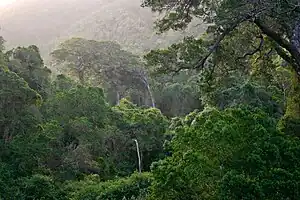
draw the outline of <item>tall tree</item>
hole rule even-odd
[[[289,92],[287,100],[287,111],[284,120],[291,121],[300,120],[300,91],[299,89],[300,81],[300,6],[299,1],[295,0],[277,1],[269,0],[262,1],[258,0],[251,1],[245,0],[238,1],[234,0],[194,0],[196,1],[182,0],[178,1],[174,0],[167,1],[151,0],[145,0],[143,6],[152,8],[152,10],[165,14],[163,18],[157,21],[156,25],[159,30],[163,32],[172,29],[184,29],[194,18],[200,18],[205,22],[213,24],[207,30],[208,34],[206,38],[195,39],[195,42],[204,40],[209,42],[204,43],[198,51],[198,55],[188,59],[181,54],[171,54],[176,58],[171,61],[176,63],[174,71],[178,71],[186,69],[206,70],[213,65],[213,71],[219,70],[221,77],[225,74],[231,72],[233,68],[246,66],[243,75],[247,72],[247,76],[251,72],[251,68],[259,61],[267,61],[262,63],[274,72],[277,70],[278,65],[272,65],[271,61],[279,58],[286,63],[292,68],[293,76],[293,83]],[[298,125],[292,127],[292,129],[297,130]]]
[[[21,77],[29,84],[30,88],[34,89],[44,97],[50,92],[49,90],[51,70],[44,66],[43,58],[42,60],[39,50],[35,45],[33,45],[26,47],[18,47],[7,52],[6,51],[6,55],[8,62],[8,68],[12,71],[16,73]]]
[[[32,90],[24,80],[16,74],[8,70],[0,68],[0,107],[1,111],[0,118],[0,135],[4,141],[8,142],[8,141],[12,140],[15,135],[29,132],[29,127],[35,126],[35,121],[33,115],[28,112],[29,106],[37,104],[41,102],[41,97],[33,90]]]
[[[203,56],[195,67],[202,67],[207,58],[217,49],[226,36],[229,36],[232,31],[242,25],[243,23],[248,22],[255,24],[261,31],[264,34],[274,41],[279,49],[277,49],[278,54],[288,61],[300,77],[300,41],[300,14],[299,12],[300,8],[298,0],[276,1],[270,0],[262,1],[258,0],[250,1],[244,0],[240,1],[232,0],[226,0],[222,1],[214,0],[194,0],[196,1],[182,0],[178,1],[174,0],[169,1],[151,0],[145,0],[142,6],[151,7],[153,11],[157,11],[161,12],[168,11],[164,18],[158,21],[157,26],[161,31],[165,31],[171,28],[176,29],[184,28],[191,22],[194,17],[201,18],[206,22],[214,23],[216,27],[214,32],[217,36],[214,45],[210,48],[208,53]]]
[[[53,51],[51,54],[57,64],[65,64],[68,71],[80,80],[81,84],[86,84],[89,80],[95,84],[100,84],[103,86],[108,85],[116,94],[116,102],[119,102],[120,98],[120,94],[125,92],[128,88],[132,88],[147,91],[148,95],[151,100],[151,105],[155,106],[154,100],[150,88],[146,73],[142,68],[142,64],[138,56],[122,49],[120,45],[114,42],[108,41],[101,42],[92,40],[88,40],[80,38],[73,38],[62,43],[57,50]]]

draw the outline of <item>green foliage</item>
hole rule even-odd
[[[65,192],[63,192],[61,187],[55,183],[53,179],[49,177],[42,175],[36,174],[31,177],[27,178],[27,177],[20,180],[21,186],[20,184],[21,189],[20,193],[17,197],[18,199],[23,200],[30,200],[34,199],[47,200],[67,200]]]
[[[3,162],[0,162],[0,170],[1,174],[0,179],[0,199],[7,199],[12,197],[17,193],[19,188],[18,189],[17,184],[15,180],[19,177],[14,176],[14,172],[10,166]]]
[[[219,26],[224,24],[227,28],[235,23],[239,24],[248,18],[260,18],[264,20],[264,22],[269,22],[277,25],[272,29],[283,31],[288,31],[293,32],[290,29],[294,27],[284,27],[284,25],[295,23],[295,19],[299,17],[298,9],[296,0],[293,0],[277,3],[271,0],[268,0],[260,3],[255,1],[248,1],[244,0],[240,1],[232,0],[227,0],[220,2],[213,0],[200,0],[192,1],[182,0],[178,2],[175,0],[167,1],[169,0],[147,0],[143,2],[143,6],[150,7],[153,11],[162,13],[167,10],[165,16],[157,21],[157,26],[160,31],[166,31],[170,29],[184,29],[191,22],[193,18],[202,18],[205,22],[209,23],[213,22]],[[286,14],[290,16],[288,18]]]
[[[202,55],[206,55],[207,51],[205,47],[210,44],[205,40],[201,38],[200,39],[196,39],[192,37],[187,37],[181,42],[176,44],[172,44],[171,46],[166,49],[158,50],[153,50],[144,56],[146,60],[148,65],[153,66],[157,66],[154,68],[152,73],[162,73],[179,72],[179,70],[188,69],[194,69],[194,66],[198,60],[200,60]]]
[[[0,133],[1,137],[7,141],[17,134],[25,133],[27,129],[33,125],[35,120],[31,113],[28,112],[28,108],[32,105],[37,105],[41,103],[41,98],[34,90],[30,89],[28,85],[24,80],[14,73],[8,70],[0,69],[0,111],[1,109],[0,118]]]
[[[70,78],[62,74],[59,75],[58,74],[52,83],[52,89],[51,94],[54,95],[59,92],[67,91],[75,87],[76,86],[76,82]]]
[[[217,90],[210,94],[211,96],[209,97],[210,101],[207,98],[207,103],[211,105],[215,106],[221,109],[238,106],[239,104],[249,105],[253,107],[257,107],[263,110],[273,116],[279,118],[283,115],[283,108],[280,102],[275,101],[278,100],[274,98],[274,91],[270,88],[266,88],[255,83],[248,82],[242,85],[237,85],[229,88],[225,88],[219,87]]]
[[[102,42],[80,38],[73,38],[64,42],[51,54],[57,68],[79,80],[80,84],[64,75],[59,75],[50,84],[50,71],[45,67],[37,46],[20,47],[4,53],[4,40],[0,37],[0,182],[0,198],[9,199],[91,200],[96,199],[147,199],[151,200],[170,199],[179,200],[184,199],[300,199],[300,157],[299,124],[300,25],[299,10],[296,0],[277,2],[270,0],[263,1],[231,0],[218,1],[210,0],[189,1],[185,0],[145,0],[142,5],[165,14],[156,24],[160,31],[184,29],[196,18],[213,23],[207,30],[207,34],[197,38],[188,37],[164,50],[152,50],[145,56],[147,69],[139,57],[123,49],[118,43],[110,41]],[[139,166],[141,160],[143,173],[134,173]],[[175,117],[169,122],[166,116]],[[169,72],[176,72],[173,77]],[[203,111],[202,104],[207,105]]]
[[[101,86],[108,92],[109,100],[113,104],[118,104],[121,95],[123,97],[130,94],[130,90],[139,91],[138,95],[145,99],[152,98],[150,89],[145,71],[141,68],[142,64],[139,57],[127,51],[123,50],[121,46],[115,42],[107,41],[102,42],[80,38],[73,38],[61,44],[59,48],[51,53],[52,56],[57,65],[62,65],[63,71],[67,71],[79,80],[81,84],[89,84],[95,86]],[[153,99],[151,99],[153,105]]]
[[[132,54],[126,51],[122,50],[120,45],[114,42],[107,41],[105,42],[100,42],[92,40],[88,40],[81,38],[73,38],[68,40],[61,44],[59,48],[51,53],[52,57],[57,63],[61,63],[66,65],[65,69],[69,70],[76,77],[82,82],[80,83],[85,83],[85,74],[93,77],[90,77],[89,80],[94,80],[94,82],[109,81],[109,79],[115,79],[113,81],[118,81],[117,78],[123,78],[119,75],[124,76],[126,72],[123,70],[127,67],[132,66],[138,63],[138,58]],[[101,76],[102,80],[97,80],[97,76]],[[93,73],[97,75],[93,76]]]
[[[67,185],[67,189],[70,193],[70,199],[75,200],[92,200],[96,199],[103,200],[113,200],[128,199],[137,197],[142,194],[144,194],[151,183],[152,179],[151,174],[147,173],[137,174],[139,173],[133,173],[130,177],[122,178],[116,180],[112,180],[104,182],[100,182],[99,178],[96,176],[85,177],[85,179],[81,181],[77,182],[71,182]]]
[[[191,2],[184,0],[177,2],[174,0],[169,1],[167,0],[147,0],[143,2],[142,6],[146,7],[150,7],[153,11],[157,12],[162,13],[166,10],[173,11],[167,13],[163,18],[156,22],[156,25],[159,29],[162,32],[166,31],[170,29],[178,30],[186,28],[188,24],[193,20],[193,16],[203,17],[206,22],[211,22],[212,18],[209,14],[216,10],[218,3],[213,0],[199,0]]]
[[[291,109],[296,111],[298,116],[299,99],[296,92],[287,94],[288,86],[283,81],[284,74],[278,79],[278,70],[279,65],[287,68],[291,67],[299,80],[300,72],[300,53],[299,49],[300,45],[299,41],[300,37],[299,7],[296,0],[283,1],[277,2],[271,0],[261,1],[247,1],[225,0],[220,2],[212,0],[206,0],[188,1],[186,0],[174,1],[147,0],[142,3],[146,7],[150,7],[153,11],[162,13],[165,15],[157,21],[157,27],[160,31],[164,32],[170,29],[184,29],[191,23],[194,18],[200,18],[205,22],[214,24],[207,29],[207,39],[200,43],[201,39],[192,40],[192,44],[200,44],[197,51],[198,55],[193,55],[188,53],[194,49],[193,45],[188,46],[189,42],[185,41],[183,43],[188,47],[186,51],[171,48],[182,44],[173,45],[166,50],[161,50],[150,53],[147,57],[150,58],[150,64],[155,66],[162,71],[179,71],[187,68],[192,69],[196,68],[202,71],[210,71],[208,89],[211,90],[211,84],[213,84],[213,89],[217,89],[223,85],[222,83],[231,84],[230,80],[220,81],[233,74],[236,76],[241,76],[243,80],[254,79],[259,79],[262,85],[272,86],[276,85],[277,89],[283,90],[287,112]],[[188,61],[178,59],[183,57],[182,54],[188,56]],[[201,79],[203,79],[203,74],[199,73]],[[290,90],[295,90],[293,86]]]
[[[154,87],[154,93],[157,107],[161,110],[164,115],[173,117],[174,116],[183,116],[187,114],[195,109],[200,108],[202,107],[202,103],[200,99],[199,95],[193,86],[191,82],[183,83],[185,82],[179,83],[168,83],[164,85],[163,85],[158,82],[157,83],[157,87]],[[177,106],[180,104],[182,106]]]
[[[154,179],[152,186],[151,195],[152,199],[213,199],[219,198],[224,199],[266,199],[299,198],[299,194],[297,188],[299,184],[299,156],[298,152],[300,145],[299,140],[279,134],[276,130],[276,122],[265,113],[257,109],[237,108],[220,111],[213,109],[207,109],[197,114],[192,114],[193,121],[189,120],[175,128],[175,135],[171,143],[172,156],[153,164],[152,170]],[[288,187],[295,188],[291,190],[287,190]]]
[[[10,143],[9,150],[10,156],[7,162],[11,164],[17,171],[20,176],[29,175],[34,171],[38,171],[46,167],[51,167],[52,161],[60,155],[61,155],[62,151],[59,151],[59,147],[62,147],[62,142],[59,140],[61,136],[62,129],[57,122],[53,121],[39,126],[39,130],[26,135],[21,135],[17,137]],[[35,155],[34,157],[31,155]]]
[[[151,74],[153,92],[157,107],[167,116],[182,116],[187,114],[195,109],[200,108],[201,106],[200,94],[198,85],[199,83],[195,82],[195,78],[198,77],[197,72],[192,69],[194,69],[194,65],[200,57],[206,53],[205,47],[207,42],[202,39],[197,39],[189,37],[177,44],[174,44],[166,49],[160,50],[153,50],[144,56],[147,65]],[[188,69],[191,71],[186,71],[178,72],[181,70],[186,70]],[[173,75],[169,74],[175,72]],[[182,106],[178,106],[179,103]]]
[[[115,163],[119,161],[124,159],[124,161],[116,165],[123,165],[126,163],[130,164],[131,166],[126,166],[127,169],[136,169],[138,165],[137,160],[137,156],[136,147],[133,139],[135,139],[139,142],[139,146],[142,159],[142,166],[144,170],[148,170],[152,162],[157,160],[162,157],[163,149],[163,145],[165,138],[165,133],[167,128],[168,122],[167,120],[158,109],[152,108],[140,108],[129,102],[125,99],[122,99],[119,106],[114,107],[114,112],[117,118],[116,120],[117,126],[122,133],[116,137],[118,138],[113,137],[112,139],[115,145],[111,151],[124,151],[125,155],[123,155],[116,160]],[[134,165],[132,166],[132,162]]]
[[[300,133],[300,120],[296,118],[288,116],[284,116],[279,122],[278,125],[278,129],[282,132],[286,134],[295,136],[299,137]]]
[[[5,41],[3,37],[1,35],[0,38],[0,68],[5,69],[6,65],[6,62],[4,52],[5,48],[4,45]]]
[[[135,144],[132,139],[137,139],[140,144],[140,149],[142,156],[144,169],[147,170],[153,161],[159,159],[163,151],[164,134],[167,127],[167,120],[158,109],[143,109],[123,100],[120,105],[111,109],[105,101],[104,98],[103,90],[99,88],[77,86],[68,90],[61,90],[54,96],[48,99],[43,106],[42,112],[46,120],[55,120],[55,121],[41,125],[42,131],[40,136],[50,133],[55,134],[45,138],[41,142],[35,141],[51,151],[44,150],[48,155],[46,166],[57,172],[60,172],[64,179],[71,179],[83,173],[94,173],[99,174],[101,178],[105,180],[115,175],[119,175],[123,176],[132,173],[137,167],[137,160]],[[55,143],[49,146],[53,138]]]
[[[8,68],[12,71],[16,73],[26,81],[30,87],[36,91],[44,97],[46,97],[49,92],[51,70],[46,67],[44,67],[44,63],[39,51],[38,47],[32,45],[26,48],[24,47],[20,47],[11,50],[6,53],[8,60]]]
[[[288,91],[287,89],[288,95],[286,102],[287,100],[287,106],[286,111],[284,116],[280,121],[278,125],[279,130],[286,134],[300,137],[300,98],[299,94],[300,90],[299,79],[296,73],[293,73],[290,78],[290,87]]]
[[[115,129],[110,127],[110,121],[109,117],[111,113],[110,109],[104,99],[103,89],[98,88],[78,86],[69,90],[63,90],[57,93],[43,105],[43,113],[46,120],[54,120],[55,126],[51,128],[46,133],[50,131],[51,129],[56,130],[54,135],[49,138],[45,145],[49,144],[49,139],[53,138],[55,142],[51,148],[54,148],[55,154],[52,153],[48,160],[48,166],[57,172],[61,172],[61,176],[65,179],[73,178],[81,173],[102,173],[103,178],[107,175],[102,170],[96,160],[97,157],[104,156],[106,151],[104,142],[107,135],[108,135]],[[48,128],[50,124],[41,125],[43,129]]]
[[[54,96],[49,99],[44,105],[44,111],[46,119],[55,119],[61,122],[67,122],[71,119],[75,119],[77,117],[87,117],[92,122],[96,124],[100,127],[104,127],[105,121],[106,121],[106,117],[109,113],[109,109],[107,103],[105,102],[103,90],[99,88],[93,87],[88,87],[79,86],[63,92],[59,92]]]

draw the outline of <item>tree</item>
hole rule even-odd
[[[125,158],[119,157],[115,157],[120,160],[125,160],[119,164],[129,163],[130,165],[135,164],[127,168],[131,170],[134,169],[138,169],[138,162],[136,148],[134,141],[134,139],[138,140],[141,157],[143,170],[149,170],[151,163],[163,157],[163,144],[165,140],[165,133],[167,128],[168,122],[167,120],[158,109],[154,108],[140,108],[125,99],[121,99],[120,105],[114,107],[113,110],[117,118],[113,120],[117,122],[116,124],[120,131],[121,131],[119,137],[112,137],[110,141],[113,145],[112,144],[111,152],[118,152],[123,151],[124,155],[120,154]]]
[[[264,34],[274,41],[279,47],[278,54],[291,64],[296,72],[299,73],[299,54],[299,6],[297,0],[291,0],[279,2],[275,2],[271,0],[263,1],[240,1],[228,0],[220,2],[212,0],[204,0],[190,1],[182,0],[178,2],[176,1],[152,1],[146,0],[142,5],[146,7],[151,7],[153,11],[160,11],[158,12],[168,11],[164,18],[158,21],[157,25],[161,31],[165,31],[171,28],[176,29],[181,29],[186,27],[191,22],[194,17],[201,18],[206,22],[214,23],[216,27],[215,29],[218,36],[215,43],[205,56],[198,62],[196,67],[202,67],[207,58],[214,52],[226,36],[228,36],[232,31],[240,26],[244,23],[253,23],[260,29],[262,34]],[[281,36],[286,34],[287,38]]]
[[[33,105],[37,105],[41,103],[41,97],[35,91],[31,89],[25,81],[13,72],[0,68],[0,83],[1,87],[0,92],[0,107],[1,111],[0,118],[0,134],[3,140],[7,142],[13,139],[15,135],[24,133],[29,132],[29,128],[33,126],[36,120],[33,114],[29,112],[29,107]]]
[[[59,172],[63,172],[63,178],[69,177],[71,179],[83,173],[100,173],[104,179],[107,175],[105,171],[106,166],[100,166],[96,160],[101,157],[105,157],[105,139],[114,129],[110,127],[110,120],[111,110],[104,98],[104,94],[102,88],[88,87],[78,85],[68,90],[63,89],[57,92],[53,97],[49,98],[42,108],[43,115],[47,123],[41,125],[43,130],[39,135],[45,147],[50,145],[49,149],[54,149],[54,152],[48,153],[49,155],[45,162],[48,167],[54,171]],[[54,134],[44,138],[48,133],[52,133]],[[55,143],[51,142],[50,138],[53,138]]]
[[[167,74],[159,75],[154,73],[151,77],[151,83],[154,96],[156,100],[156,106],[161,110],[163,114],[169,117],[184,116],[189,113],[193,111],[194,109],[198,109],[202,108],[202,103],[198,85],[195,81],[195,77],[190,73],[185,72],[181,72],[174,76]]]
[[[135,173],[128,177],[121,178],[104,182],[101,182],[98,176],[88,176],[82,181],[69,183],[67,186],[70,192],[69,195],[70,198],[76,200],[84,199],[89,200],[97,199],[102,200],[115,200],[128,199],[142,195],[147,192],[149,185],[151,184],[152,178],[150,173],[143,173],[141,174]]]
[[[200,46],[199,55],[186,58],[184,55],[188,54],[181,51],[177,54],[167,54],[172,56],[172,62],[177,64],[168,66],[177,66],[171,71],[178,71],[186,69],[192,69],[206,71],[211,67],[211,72],[221,71],[224,74],[229,73],[235,68],[244,68],[244,72],[240,75],[249,75],[250,69],[259,62],[270,69],[275,72],[278,66],[274,65],[270,62],[280,58],[282,64],[287,63],[292,69],[294,80],[289,91],[286,110],[291,112],[285,112],[284,124],[290,121],[298,121],[300,118],[299,102],[300,64],[300,34],[299,30],[300,24],[300,8],[297,0],[280,1],[280,2],[270,0],[264,1],[249,1],[245,0],[241,1],[229,0],[222,1],[206,0],[189,1],[185,0],[177,1],[154,1],[146,0],[142,5],[146,7],[151,7],[153,11],[157,11],[165,14],[163,18],[155,23],[161,32],[171,29],[183,29],[195,18],[203,19],[205,22],[214,24],[207,29],[208,34],[205,39],[207,42]],[[204,38],[199,38],[195,40],[194,44],[201,42]],[[299,125],[293,126],[294,130]],[[189,44],[187,41],[182,44]],[[275,73],[268,73],[273,76]],[[192,50],[196,48],[189,47]],[[294,132],[292,128],[290,132]],[[165,66],[160,63],[160,66]]]
[[[99,85],[112,89],[116,94],[116,100],[117,104],[121,98],[119,93],[124,93],[129,88],[133,88],[138,90],[147,91],[148,95],[151,100],[151,106],[155,106],[155,105],[145,71],[141,67],[142,63],[140,61],[139,57],[127,51],[123,50],[121,46],[115,42],[107,41],[101,42],[79,38],[73,38],[62,43],[59,48],[51,53],[57,64],[66,64],[69,72],[80,80],[81,84],[86,84],[89,79],[95,86]],[[85,79],[87,75],[89,78]]]
[[[86,87],[81,85],[75,86],[70,89],[65,89],[65,79],[61,78],[63,82],[63,87],[53,97],[49,98],[42,107],[42,113],[46,122],[40,125],[42,130],[34,133],[31,137],[32,143],[24,139],[20,139],[33,146],[30,151],[34,154],[39,155],[39,160],[54,172],[63,174],[63,179],[73,179],[84,174],[98,174],[102,180],[106,180],[115,176],[115,175],[124,176],[131,174],[137,167],[136,151],[133,139],[138,139],[143,160],[143,164],[144,169],[148,169],[153,161],[159,159],[162,155],[163,151],[164,133],[166,129],[167,121],[163,115],[156,109],[152,109],[139,108],[128,102],[126,103],[120,102],[120,106],[115,107],[112,109],[105,100],[104,93],[102,89],[95,87]],[[36,149],[46,153],[46,157],[33,150]]]
[[[36,174],[31,177],[22,179],[20,180],[21,184],[20,183],[22,190],[21,188],[20,194],[16,195],[18,199],[26,200],[35,199],[39,199],[60,200],[66,200],[66,194],[58,184],[54,182],[54,180],[50,177]]]
[[[28,137],[31,133],[35,131],[39,121],[34,113],[33,113],[31,108],[41,105],[41,97],[37,92],[30,88],[24,80],[15,73],[1,67],[0,68],[0,145],[1,143],[0,152],[0,170],[2,175],[0,177],[0,198],[14,198],[19,199],[17,196],[19,187],[17,179],[27,174],[32,168],[22,169],[22,158],[18,157],[17,151],[13,150],[12,146],[19,137]],[[17,149],[24,149],[24,146],[18,146]],[[33,158],[30,158],[26,163],[30,163],[32,162],[27,162]],[[30,164],[26,164],[26,166],[30,166]],[[23,153],[23,155],[27,153]]]
[[[44,97],[46,97],[49,93],[50,80],[51,70],[44,66],[44,63],[39,51],[38,47],[32,45],[28,47],[18,47],[7,52],[6,51],[6,56],[8,60],[8,68],[12,71],[16,73],[21,77],[28,83],[30,87],[36,91]]]
[[[55,95],[56,93],[61,92],[67,91],[71,89],[76,87],[77,83],[72,79],[71,78],[64,75],[65,74],[60,74],[55,77],[55,78],[52,82],[51,89],[52,87],[51,95]]]
[[[270,199],[295,199],[299,198],[299,193],[297,188],[300,184],[299,180],[299,170],[298,153],[300,146],[299,140],[292,137],[281,134],[276,130],[276,120],[257,108],[241,106],[220,111],[214,108],[207,108],[200,112],[196,112],[192,113],[180,121],[174,121],[172,128],[174,136],[168,148],[173,155],[157,162],[152,164],[152,171],[154,180],[151,187],[151,199]]]
[[[1,36],[0,37],[0,67],[3,68],[5,67],[6,63],[4,52],[5,48],[4,46],[5,42],[4,38]]]

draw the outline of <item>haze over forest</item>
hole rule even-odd
[[[25,46],[32,44],[38,45],[43,55],[47,57],[50,52],[61,42],[72,37],[82,37],[87,39],[117,41],[125,48],[137,53],[140,53],[154,48],[165,47],[181,39],[185,36],[195,34],[199,35],[204,31],[203,27],[192,25],[190,30],[179,33],[175,33],[174,31],[170,31],[159,36],[154,29],[154,21],[158,15],[153,13],[147,8],[141,8],[141,0],[44,0],[19,0],[5,7],[0,7],[0,22],[1,26],[0,33],[5,39],[7,48],[15,47],[20,45]]]

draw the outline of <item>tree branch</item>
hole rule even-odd
[[[257,38],[260,38],[260,43],[258,47],[250,52],[248,52],[242,56],[237,58],[236,60],[238,60],[246,58],[247,56],[251,56],[255,54],[262,49],[262,48],[264,44],[264,39],[262,35],[261,35]]]
[[[236,23],[229,27],[230,28],[225,29],[223,33],[220,35],[219,36],[214,44],[209,50],[209,51],[203,58],[199,60],[195,66],[192,68],[196,69],[203,68],[205,63],[207,60],[211,55],[211,54],[215,52],[216,50],[220,45],[220,44],[228,34],[232,32],[241,22],[236,22]]]
[[[278,45],[273,49],[275,49],[278,55],[283,58],[286,62],[291,63],[293,63],[293,60],[291,56],[287,54],[283,48]]]
[[[265,25],[264,25],[262,21],[258,19],[255,19],[254,22],[261,30],[262,32],[268,36],[273,40],[279,45],[285,49],[291,54],[292,58],[295,62],[290,63],[291,65],[292,63],[294,68],[299,75],[300,72],[300,53],[297,48],[293,45],[287,40],[283,38],[277,33],[275,32]],[[283,55],[282,53],[280,56]],[[287,62],[289,62],[288,59]],[[287,57],[283,58],[284,59]]]
[[[215,41],[214,45],[209,48],[209,50],[205,56],[200,59],[195,63],[193,67],[184,65],[185,66],[178,67],[177,69],[173,70],[174,74],[176,74],[182,70],[188,69],[187,70],[199,69],[203,69],[204,66],[208,58],[217,50],[221,43],[227,35],[228,35],[241,23],[252,17],[250,16],[248,16],[243,19],[239,20],[236,22],[231,26],[227,28],[218,36],[216,41]]]
[[[289,55],[287,54],[283,48],[278,45],[278,46],[275,47],[275,49],[278,55],[282,58],[287,62],[295,69],[296,69],[300,67],[296,64],[298,63],[295,63],[293,58]],[[299,71],[296,71],[299,76],[300,76],[300,75]]]

